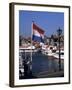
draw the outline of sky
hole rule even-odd
[[[28,11],[20,10],[19,13],[19,34],[25,36],[23,37],[27,37],[31,36],[32,27],[32,23],[34,20],[34,23],[45,31],[45,35],[48,36],[52,35],[53,34],[57,33],[57,31],[59,28],[60,27],[64,32],[64,13],[60,12],[48,12],[34,11]]]

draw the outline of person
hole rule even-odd
[[[22,77],[22,73],[20,69],[19,72],[19,77]]]
[[[28,75],[28,66],[26,61],[24,60],[23,64],[24,68],[24,76],[27,77]]]

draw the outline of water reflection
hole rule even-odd
[[[38,53],[39,54],[33,54],[32,59],[32,71],[35,75],[36,74],[40,72],[48,71],[49,72],[58,71],[59,69],[58,59],[54,59],[54,57],[49,57],[49,56]],[[63,68],[63,63],[61,63],[62,68],[61,66],[62,70],[63,70],[64,66]]]
[[[22,78],[22,79],[29,78],[29,77],[31,78],[34,78],[37,77],[39,74],[44,73],[44,74],[49,74],[54,72],[59,72],[59,64],[58,63],[59,60],[58,59],[54,59],[54,57],[52,56],[49,57],[49,56],[45,55],[41,53],[38,53],[38,52],[37,53],[32,53],[32,63],[31,63],[31,53],[28,52],[28,53],[27,52],[25,53],[25,52],[23,52],[21,53],[21,57],[22,57],[23,61],[20,60],[21,62],[24,62],[25,61],[27,65],[29,66],[27,67],[28,69],[27,69],[28,71],[26,72],[29,75],[26,77],[24,76],[22,77],[20,76],[20,80]],[[63,60],[61,61],[61,70],[64,71],[64,61]],[[29,72],[30,71],[30,65],[32,64],[32,77],[30,77],[31,76],[31,74],[30,74],[31,72]],[[20,70],[20,63],[19,63],[19,70]],[[23,66],[24,64],[22,64],[24,70],[24,66]],[[19,73],[20,74],[20,73]],[[34,77],[33,77],[34,76]]]

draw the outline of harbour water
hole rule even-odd
[[[53,56],[49,56],[41,54],[42,53],[36,53],[38,54],[33,54],[32,59],[32,73],[35,75],[39,74],[38,75],[40,74],[38,73],[42,73],[47,72],[47,75],[49,72],[49,74],[54,72],[58,72],[59,70],[59,60],[54,58]],[[63,72],[64,68],[64,63],[65,62],[61,61],[61,69]]]
[[[61,60],[61,71],[59,71],[59,59],[56,59],[52,56],[45,55],[40,52],[32,53],[32,58],[31,56],[31,53],[29,53],[25,52],[27,53],[23,53],[22,52],[23,56],[22,55],[23,59],[27,61],[27,62],[30,61],[29,65],[28,63],[28,68],[30,68],[30,66],[32,66],[31,73],[32,71],[32,76],[36,77],[37,78],[45,77],[43,78],[47,77],[51,77],[49,76],[54,77],[56,77],[54,76],[60,77],[64,76],[64,60]],[[31,62],[31,57],[32,59],[32,60]],[[26,56],[25,57],[25,55],[26,55]],[[25,58],[27,59],[24,59]],[[30,70],[31,69],[29,69],[29,70]],[[56,75],[57,74],[59,75]],[[28,76],[28,78],[29,78],[29,77]],[[32,77],[31,76],[31,78],[32,78]]]

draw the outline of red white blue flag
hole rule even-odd
[[[35,24],[33,22],[33,30],[32,28],[33,31],[32,40],[35,41],[44,43],[44,30],[39,27]]]

